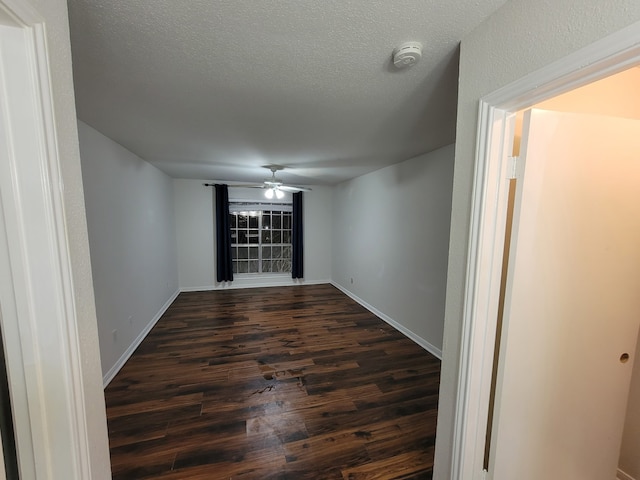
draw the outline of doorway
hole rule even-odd
[[[611,478],[615,475],[623,427],[640,313],[637,297],[639,282],[640,209],[636,192],[640,190],[640,98],[635,91],[640,79],[640,69],[634,68],[538,104],[526,116],[521,167],[527,174],[518,176],[519,190],[516,205],[515,243],[509,258],[509,285],[506,302],[505,344],[501,350],[497,396],[498,413],[494,428],[489,478],[544,478],[556,475],[562,478]],[[633,451],[638,441],[630,432],[622,452]],[[630,405],[629,432],[637,431],[634,406]],[[623,455],[621,459],[636,478],[634,462]]]
[[[52,479],[56,478],[83,479],[91,477],[92,443],[87,430],[87,412],[91,411],[86,398],[82,375],[85,367],[81,357],[76,298],[71,269],[71,257],[68,224],[64,209],[64,194],[61,169],[62,158],[58,149],[57,118],[54,114],[54,103],[44,18],[25,0],[0,0],[0,316],[15,439],[15,447],[20,478]]]
[[[453,479],[487,479],[487,472],[484,468],[487,423],[497,317],[506,219],[509,178],[512,133],[515,122],[515,113],[558,95],[620,72],[640,63],[640,46],[632,41],[628,31],[623,35],[614,35],[515,82],[483,98],[480,103],[479,132],[476,154],[476,172],[471,223],[471,234],[463,326],[463,354],[461,360],[453,460]]]

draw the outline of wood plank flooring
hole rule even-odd
[[[330,285],[318,285],[185,293],[181,293],[105,391],[113,478],[118,479],[296,480],[311,479],[431,479],[432,473],[440,366],[440,361]]]

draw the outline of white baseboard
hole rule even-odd
[[[103,377],[103,388],[106,388],[130,357],[144,339],[180,293],[180,290],[176,290],[141,332],[131,345],[127,349],[112,367]]]
[[[442,354],[441,350],[397,322],[340,285],[329,280],[317,280],[313,281],[295,280],[288,278],[286,282],[252,283],[245,283],[233,285],[233,283],[222,286],[187,287],[176,291],[172,295],[113,366],[103,377],[103,387],[106,387],[125,364],[133,353],[177,297],[180,292],[187,292],[221,290],[301,285],[331,284],[378,317],[409,338],[442,361]],[[619,480],[636,480],[631,477],[625,476]]]
[[[440,360],[442,360],[442,351],[427,341],[388,316],[363,300],[342,286],[332,281],[331,284],[365,308],[403,334],[419,345]]]
[[[617,480],[636,480],[635,478],[629,475],[625,472],[622,470],[618,468],[617,473]]]
[[[285,277],[269,277],[261,279],[261,281],[256,281],[252,279],[237,279],[231,282],[218,283],[214,285],[195,287],[182,287],[179,292],[189,292],[206,291],[221,290],[240,289],[253,288],[302,285],[311,285],[330,284],[332,280],[315,280],[293,279],[289,276]]]

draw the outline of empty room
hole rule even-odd
[[[113,478],[418,478],[431,478],[434,454],[452,189],[459,32],[471,28],[473,20],[440,27],[431,39],[419,34],[427,13],[396,12],[405,18],[380,29],[375,24],[395,11],[389,3],[375,6],[369,19],[361,18],[362,5],[325,6],[290,3],[259,6],[253,3],[139,5],[77,1],[69,4],[78,129]],[[440,51],[423,47],[437,39]]]
[[[534,369],[516,370],[527,358],[510,353],[518,328],[535,328],[536,322],[516,323],[531,312],[524,300],[497,326],[501,297],[511,298],[528,275],[502,277],[509,189],[523,161],[512,157],[514,115],[557,96],[626,70],[634,74],[640,62],[640,5],[636,1],[544,0],[325,2],[302,1],[0,0],[0,400],[1,479],[368,479],[505,480],[536,477],[538,467],[566,479],[589,478],[602,452],[568,445],[551,453],[526,448],[545,436],[516,426],[526,417],[586,439],[587,423],[561,413],[546,416],[509,396],[525,378],[534,378],[552,393],[533,406],[546,406],[557,390]],[[615,395],[622,412],[629,397],[623,454],[611,478],[639,480],[640,470],[634,450],[637,384]],[[600,352],[617,376],[627,378],[638,359],[631,332],[622,351]],[[554,337],[539,330],[541,363],[552,357]],[[536,193],[531,174],[524,172],[524,188]],[[548,300],[521,296],[544,310]],[[603,385],[597,377],[585,375],[592,389]],[[615,445],[609,445],[610,461],[616,463]]]

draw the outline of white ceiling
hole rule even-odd
[[[457,49],[459,40],[500,6],[506,0],[272,0],[69,0],[74,77],[79,118],[173,177],[259,182],[269,173],[260,166],[273,163],[288,167],[278,176],[288,182],[311,184],[334,184],[454,142],[457,89]],[[396,70],[391,63],[392,49],[406,41],[419,41],[424,45],[423,60],[408,70]]]

